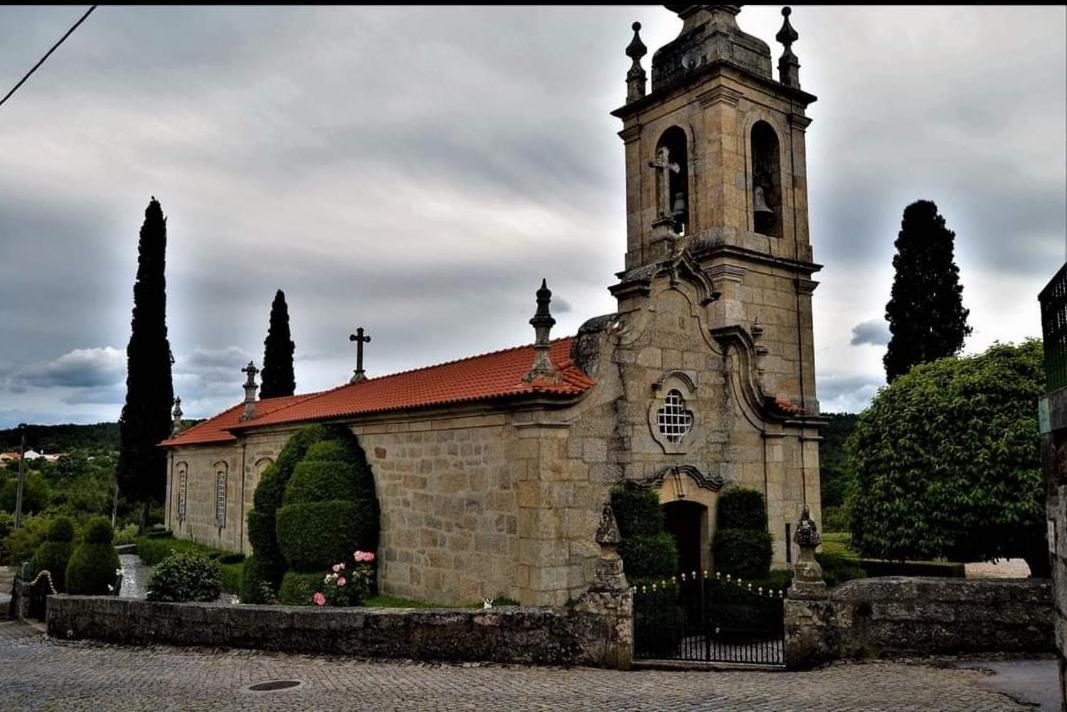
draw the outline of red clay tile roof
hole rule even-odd
[[[239,418],[243,411],[243,402],[184,431],[177,436],[161,442],[159,446],[202,444],[234,441],[236,439],[228,430],[241,422]],[[301,395],[287,396],[260,400],[256,402],[256,413],[258,418],[317,396],[322,393],[313,393]]]
[[[334,419],[358,415],[528,395],[575,396],[586,392],[595,383],[569,358],[573,336],[551,342],[550,357],[562,376],[558,383],[526,383],[521,379],[533,366],[534,350],[532,344],[341,386],[324,392],[257,402],[255,419],[239,422],[242,406],[238,405],[161,444],[167,446],[234,441],[233,432],[271,425]]]

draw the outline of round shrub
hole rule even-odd
[[[119,558],[112,543],[113,531],[109,521],[103,517],[94,517],[88,524],[84,541],[76,546],[70,557],[65,574],[64,581],[68,593],[87,595],[106,595],[114,593],[113,588],[117,581],[117,571],[120,566]]]
[[[323,440],[310,446],[301,462],[342,462],[353,464],[356,458],[349,444],[338,440]]]
[[[165,558],[156,566],[147,584],[147,599],[151,601],[174,602],[213,602],[219,597],[221,590],[221,576],[219,564],[201,553],[175,551]]]
[[[285,571],[286,564],[282,559],[280,563],[272,559],[263,560],[251,555],[245,561],[242,571],[242,576],[239,597],[242,602],[251,604],[258,603],[270,603],[278,586],[276,582],[280,582]]]
[[[713,544],[715,571],[749,580],[763,579],[768,576],[773,553],[770,533],[765,528],[762,530],[720,529],[716,532]]]
[[[52,522],[46,536],[46,541],[53,542],[72,542],[74,537],[74,525],[71,519],[67,517],[59,517]]]
[[[266,468],[261,475],[259,482],[253,494],[253,507],[260,511],[273,512],[280,506],[284,493],[284,485],[281,481],[275,462]]]
[[[372,526],[378,523],[368,521],[364,503],[338,500],[323,502],[306,502],[287,505],[278,510],[276,526],[279,545],[282,553],[291,568],[301,572],[322,571],[338,561],[347,561],[357,549],[374,550],[364,542],[371,540]]]
[[[326,501],[342,499],[346,500],[355,498],[355,466],[338,461],[309,461],[305,460],[297,465],[286,489],[282,506],[300,502]]]
[[[92,544],[112,544],[114,536],[114,531],[109,521],[103,517],[95,517],[87,523],[85,538],[85,542]]]
[[[662,532],[654,535],[632,536],[624,539],[620,547],[620,553],[623,559],[626,576],[632,581],[649,578],[667,578],[676,574],[678,566],[678,554],[676,542],[671,534]]]
[[[39,545],[34,553],[31,565],[31,575],[35,576],[42,571],[48,571],[51,575],[53,585],[57,591],[65,591],[65,573],[73,548],[72,540],[74,535],[74,524],[68,517],[60,517],[52,522],[46,535],[46,540]]]
[[[717,509],[718,514],[717,529],[763,530],[767,530],[767,512],[766,503],[763,493],[756,490],[741,488],[731,488],[722,492],[719,498]]]
[[[611,492],[611,505],[623,539],[633,536],[653,536],[661,533],[663,528],[663,512],[656,492],[630,485],[614,487]]]
[[[321,591],[324,585],[324,574],[319,572],[313,573],[299,573],[291,571],[285,573],[282,579],[278,594],[279,601],[283,604],[290,605],[313,605],[312,597],[317,591]]]

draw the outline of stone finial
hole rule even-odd
[[[641,22],[633,22],[632,27],[635,35],[625,51],[627,56],[632,59],[632,65],[627,74],[626,80],[627,84],[627,104],[645,96],[647,75],[641,64],[641,60],[647,53],[647,48],[642,41],[639,35],[641,27]]]
[[[600,547],[600,554],[597,560],[593,582],[590,588],[590,592],[624,592],[628,587],[623,568],[623,562],[617,550],[622,538],[610,504],[606,504],[603,509],[600,523],[595,536],[596,541]]]
[[[613,513],[613,508],[609,505],[605,505],[603,509],[601,519],[595,537],[595,541],[603,547],[616,547],[620,545],[622,541],[621,533]]]
[[[182,417],[183,413],[181,407],[181,401],[180,397],[175,397],[172,413],[173,420],[171,437],[178,435],[182,429]]]
[[[247,374],[247,378],[244,384],[245,393],[244,410],[240,418],[241,421],[255,418],[255,409],[256,393],[258,386],[255,381],[256,374],[260,371],[251,360],[248,365],[241,371]]]
[[[815,550],[821,543],[821,537],[818,532],[815,522],[811,519],[809,507],[805,505],[794,535],[794,541],[800,549],[799,555],[794,565],[794,573],[793,582],[789,590],[789,595],[794,598],[822,598],[828,595],[827,588],[822,576],[822,571],[821,567],[815,558]]]
[[[783,17],[783,25],[775,37],[777,41],[784,45],[784,51],[778,62],[779,74],[779,80],[782,84],[794,88],[800,88],[799,75],[800,65],[798,59],[791,49],[792,44],[799,39],[799,35],[790,23],[789,18],[791,11],[791,7],[785,7],[781,10]]]
[[[535,315],[528,321],[535,329],[535,355],[532,369],[524,376],[523,381],[527,383],[546,380],[558,383],[559,375],[550,358],[550,331],[556,322],[550,312],[551,292],[547,286],[547,282],[544,278],[541,286],[536,293],[537,309]]]

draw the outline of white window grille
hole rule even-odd
[[[215,513],[217,525],[221,528],[225,526],[226,514],[226,469],[222,468],[217,471],[216,476],[216,504]]]
[[[188,484],[187,469],[185,465],[181,465],[178,469],[178,496],[177,517],[179,521],[185,521],[187,510],[187,504]]]
[[[664,406],[658,410],[658,426],[660,431],[670,443],[678,443],[682,440],[692,427],[693,416],[691,411],[686,410],[684,400],[680,391],[672,389],[666,394]]]

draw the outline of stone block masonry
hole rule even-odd
[[[56,595],[48,598],[47,623],[49,636],[58,639],[89,639],[129,645],[161,644],[245,648],[302,653],[342,654],[367,658],[393,658],[455,662],[474,661],[523,664],[568,665],[627,668],[632,658],[632,624],[627,594],[613,599],[611,610],[601,607],[602,601],[587,601],[569,609],[507,607],[496,609],[388,609],[162,603],[123,598]]]
[[[829,597],[810,600],[787,599],[785,603],[786,663],[791,669],[840,658],[856,658],[997,653],[1044,654],[1053,651],[1052,591],[1050,581],[1037,579],[1002,580],[919,577],[886,577],[853,580],[835,589]]]

